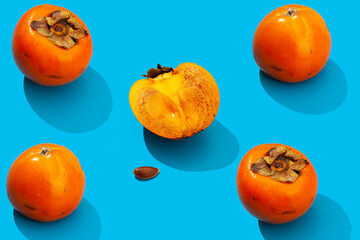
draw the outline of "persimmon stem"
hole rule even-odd
[[[50,31],[56,35],[59,36],[63,36],[67,34],[67,29],[65,25],[61,23],[56,23],[56,24],[50,27]]]
[[[277,172],[283,172],[287,170],[288,168],[288,163],[287,165],[286,161],[282,160],[275,160],[270,166],[271,169]]]

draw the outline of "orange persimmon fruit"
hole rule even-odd
[[[245,209],[259,220],[273,224],[280,224],[292,221],[300,217],[310,208],[314,201],[317,193],[318,181],[315,169],[306,156],[299,151],[291,147],[281,144],[262,144],[251,149],[242,159],[238,169],[236,182],[239,197]]]
[[[13,163],[8,173],[6,185],[8,198],[15,209],[22,214],[30,218],[38,221],[47,222],[54,221],[65,217],[74,211],[82,200],[85,188],[85,176],[81,166],[76,156],[68,149],[62,146],[54,144],[41,144],[32,147],[23,152]]]
[[[326,64],[330,54],[331,48],[331,37],[324,19],[312,8],[300,5],[287,5],[276,9],[270,13],[261,21],[256,30],[253,39],[253,54],[256,62],[260,69],[268,75],[278,80],[293,83],[303,81],[313,77],[321,71]]]
[[[82,20],[70,11],[64,8],[52,5],[40,5],[32,8],[25,13],[20,19],[17,24],[13,34],[12,45],[13,56],[18,67],[23,74],[29,79],[38,84],[46,86],[57,86],[66,84],[75,80],[85,71],[91,59],[92,53],[92,41],[88,29]]]
[[[141,124],[150,131],[160,136],[171,139],[181,139],[189,137],[203,130],[209,126],[215,118],[219,108],[220,96],[218,87],[214,79],[210,73],[202,67],[193,63],[182,63],[177,68],[163,67],[159,64],[157,68],[152,68],[143,76],[147,78],[135,82],[131,88],[129,95],[129,100],[132,111]]]

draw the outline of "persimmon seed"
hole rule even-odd
[[[141,167],[135,168],[133,172],[136,177],[142,179],[149,179],[154,177],[159,173],[159,169],[157,168],[145,166],[143,167]]]

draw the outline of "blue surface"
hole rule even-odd
[[[237,1],[121,1],[89,3],[89,1],[47,1],[74,11],[87,25],[93,37],[94,53],[90,66],[81,78],[66,86],[52,89],[37,86],[25,79],[14,63],[11,51],[11,40],[14,27],[23,13],[35,5],[30,1],[19,0],[3,2],[1,35],[0,42],[2,83],[0,98],[2,113],[0,123],[2,158],[0,162],[0,180],[3,184],[0,193],[0,239],[261,239],[360,239],[358,192],[358,179],[356,167],[360,118],[358,112],[360,102],[358,65],[359,47],[358,14],[359,2],[346,0],[330,4],[326,1],[298,1],[317,10],[327,22],[333,41],[330,61],[318,76],[306,82],[292,85],[276,82],[260,72],[252,57],[252,37],[258,23],[270,11],[289,2],[283,1],[248,1],[244,3]],[[208,129],[189,139],[174,142],[162,139],[144,129],[133,115],[128,102],[128,93],[131,85],[156,64],[175,67],[182,62],[195,62],[208,70],[217,81],[221,96],[220,108],[216,120]],[[259,144],[275,142],[290,145],[305,153],[315,167],[319,180],[318,196],[313,206],[301,219],[285,225],[275,226],[259,222],[243,209],[237,195],[235,180],[238,165],[243,155],[251,148]],[[14,211],[6,196],[5,183],[9,168],[18,155],[32,145],[51,142],[66,146],[78,156],[86,175],[87,183],[83,202],[73,214],[62,220],[48,224],[31,221]],[[161,172],[155,179],[148,181],[137,181],[131,170],[144,165],[159,167]],[[286,133],[276,129],[287,129]]]

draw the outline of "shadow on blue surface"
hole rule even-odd
[[[85,199],[83,199],[79,206],[73,213],[66,217],[60,220],[52,222],[45,223],[32,220],[26,217],[14,210],[14,219],[15,223],[24,236],[30,240],[63,240],[67,239],[88,240],[96,240],[100,238],[101,230],[101,224],[99,216],[97,212],[93,206]]]
[[[260,70],[260,81],[266,92],[276,101],[282,105],[295,111],[307,114],[322,114],[333,110],[339,107],[344,101],[347,95],[347,84],[345,76],[341,69],[337,65],[333,60],[329,60],[327,64],[319,74],[308,80],[302,82],[291,84],[275,80]]]
[[[181,140],[170,140],[154,134],[145,128],[144,129],[144,140],[149,151],[153,156],[155,158],[164,164],[177,169],[188,171],[205,171],[218,169],[226,167],[234,161],[238,155],[239,151],[239,144],[236,138],[229,130],[216,120],[205,130],[192,137]]]
[[[319,194],[318,195],[313,205],[305,215],[294,221],[286,224],[274,225],[259,221],[259,227],[264,239],[269,240],[312,240],[326,239],[327,240],[346,240],[350,239],[351,233],[351,224],[344,210],[335,202],[329,198]]]
[[[77,133],[89,131],[97,128],[107,120],[113,108],[112,96],[110,90],[105,80],[93,69],[89,66],[82,76],[73,82],[63,86],[55,87],[44,87],[33,83],[25,77],[24,80],[24,91],[27,99],[30,105],[40,118],[56,128],[68,132]]]

